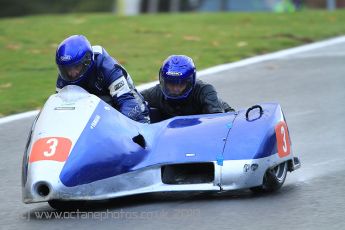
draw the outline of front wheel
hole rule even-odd
[[[253,192],[257,193],[268,192],[273,192],[279,190],[284,183],[287,175],[288,167],[288,162],[284,162],[272,168],[267,170],[264,176],[263,181],[263,185],[251,188],[250,188]]]

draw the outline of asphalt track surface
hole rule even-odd
[[[220,194],[208,193],[178,194],[153,194],[127,197],[90,205],[90,209],[73,213],[53,211],[46,203],[26,205],[21,202],[21,189],[20,180],[22,155],[28,133],[33,117],[5,123],[0,125],[0,175],[1,180],[0,213],[0,229],[140,229],[289,229],[344,229],[345,192],[345,89],[345,43],[338,44],[233,69],[201,78],[215,85],[222,97],[237,109],[245,108],[260,102],[279,102],[284,110],[290,130],[293,151],[301,159],[302,165],[301,169],[289,174],[286,182],[278,193],[266,195],[254,195],[248,191],[225,192]]]

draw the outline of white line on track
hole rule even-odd
[[[291,48],[271,53],[241,60],[241,61],[215,66],[198,72],[198,77],[209,75],[228,70],[249,65],[261,62],[284,57],[294,54],[300,53],[317,49],[345,42],[345,36],[341,36],[314,43],[293,48]],[[0,119],[0,125],[22,119],[28,118],[37,115],[39,111],[35,110],[36,111],[31,111],[14,115],[8,116]],[[159,82],[157,81],[137,86],[139,87],[136,88],[140,91],[155,85]]]

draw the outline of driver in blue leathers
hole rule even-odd
[[[137,91],[129,74],[114,58],[109,55],[103,47],[99,46],[92,46],[85,36],[81,35],[73,35],[61,42],[56,51],[56,62],[58,69],[58,77],[56,85],[56,91],[59,92],[65,85],[76,85],[80,86],[92,94],[102,97],[111,96],[113,107],[118,110],[123,114],[133,120],[144,123],[150,123],[149,114],[147,106],[141,94]]]

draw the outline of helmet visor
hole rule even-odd
[[[187,97],[193,86],[193,79],[192,75],[184,79],[174,80],[169,80],[163,77],[161,77],[161,83],[160,83],[164,94],[169,98],[174,99],[178,99]]]
[[[79,80],[86,72],[89,68],[90,67],[92,58],[90,53],[86,53],[83,58],[79,62],[68,65],[58,65],[59,73],[60,75],[65,81],[72,82]]]

